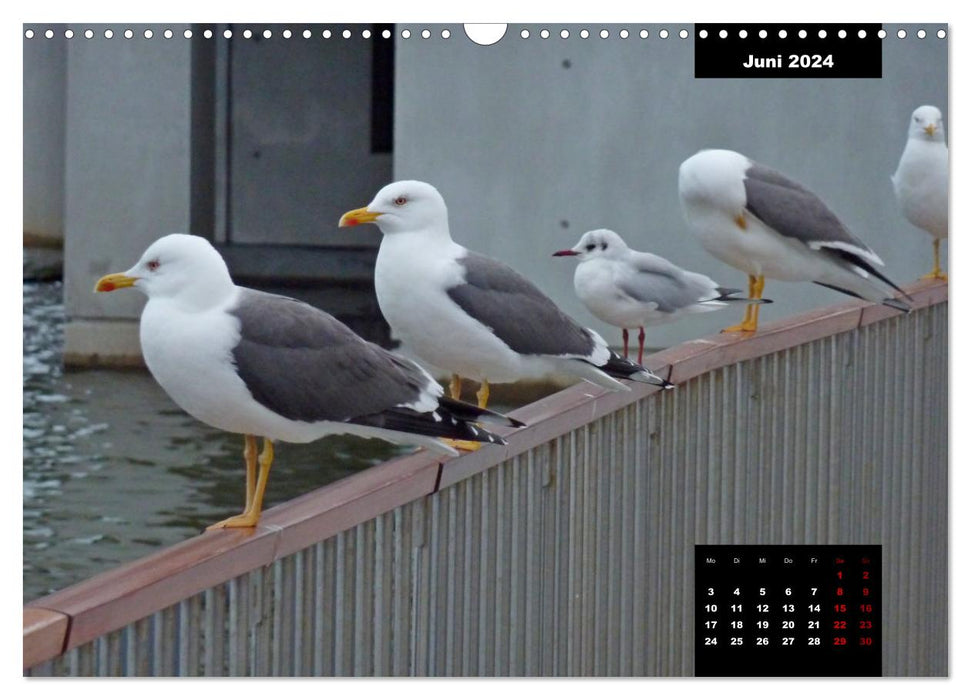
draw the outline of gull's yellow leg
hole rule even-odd
[[[255,527],[259,519],[262,509],[262,503],[274,455],[273,445],[271,440],[264,438],[264,445],[263,450],[258,459],[259,471],[253,491],[252,499],[242,514],[224,520],[209,526],[206,530],[230,528]]]
[[[932,270],[929,274],[923,276],[922,279],[934,279],[947,281],[948,277],[940,268],[940,247],[941,239],[934,238],[933,242],[934,260],[934,266]]]
[[[490,394],[490,387],[487,379],[484,379],[481,384],[479,389],[476,394],[478,402],[478,406],[483,409],[487,407]]]
[[[257,479],[257,440],[256,436],[247,434],[245,438],[244,457],[246,465],[246,491],[244,512],[251,507]]]
[[[759,304],[748,304],[746,308],[745,314],[741,323],[724,329],[721,332],[755,332],[757,328],[758,314],[758,310]],[[757,299],[761,299],[761,294],[764,287],[764,276],[757,276],[749,275],[749,287],[748,285],[749,298]]]
[[[456,400],[460,400],[462,387],[462,378],[457,374],[452,374],[449,386],[449,393],[450,397]]]
[[[483,443],[475,441],[465,440],[459,440],[443,438],[443,442],[456,449],[467,451],[475,451],[481,448]],[[486,408],[490,394],[488,380],[483,380],[479,388],[476,393],[479,408]],[[453,387],[458,376],[459,375],[453,375],[452,383]],[[458,398],[454,393],[451,398]]]

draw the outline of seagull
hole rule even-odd
[[[457,451],[435,438],[442,437],[504,445],[504,439],[474,425],[479,420],[519,427],[519,421],[444,397],[442,387],[421,367],[360,338],[331,315],[297,300],[234,285],[222,257],[205,238],[184,234],[170,234],[155,241],[129,271],[104,276],[96,282],[95,292],[107,292],[135,286],[149,297],[140,320],[140,340],[145,361],[152,375],[178,405],[195,418],[216,428],[245,435],[246,503],[243,513],[212,525],[209,529],[255,527],[260,515],[276,441],[306,443],[330,434],[345,433],[422,446],[441,454],[456,455]],[[263,449],[257,459],[257,436],[263,436]]]
[[[893,290],[907,295],[875,267],[884,265],[878,255],[853,235],[817,196],[801,185],[777,171],[730,150],[704,150],[682,162],[679,173],[679,191],[684,217],[707,251],[722,261],[747,273],[749,278],[749,297],[761,299],[765,277],[788,281],[810,281],[856,297],[878,302],[902,311],[909,311],[909,305],[891,296]],[[723,332],[755,332],[757,328],[759,305],[749,304],[741,324],[727,328]]]
[[[501,262],[469,250],[451,239],[445,201],[434,186],[419,181],[399,181],[383,187],[366,207],[344,213],[338,224],[343,227],[374,222],[384,234],[375,267],[375,286],[379,305],[395,336],[421,360],[452,375],[449,390],[453,399],[460,395],[463,376],[481,382],[477,395],[480,408],[487,406],[490,383],[505,383],[557,373],[573,375],[610,390],[629,390],[619,379],[628,379],[670,388],[672,384],[615,353],[596,332],[579,326],[525,277]]]
[[[912,114],[907,141],[896,171],[891,178],[896,198],[902,213],[914,225],[933,236],[934,268],[923,278],[945,280],[947,276],[940,268],[940,241],[948,237],[948,151],[941,112],[934,106],[925,105],[917,108]]]
[[[597,229],[584,233],[573,248],[557,251],[552,256],[576,256],[579,261],[574,274],[574,288],[578,296],[594,316],[606,323],[622,328],[624,355],[628,355],[628,328],[639,328],[638,364],[643,362],[644,340],[644,326],[671,322],[685,315],[714,311],[735,303],[770,303],[770,300],[738,298],[739,290],[722,287],[705,275],[685,270],[658,255],[632,250],[618,233],[608,229]]]

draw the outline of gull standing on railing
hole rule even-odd
[[[195,235],[170,234],[154,242],[130,270],[100,278],[94,291],[105,292],[132,286],[149,296],[140,320],[140,338],[144,359],[153,376],[179,406],[195,418],[219,429],[245,435],[246,501],[244,512],[209,528],[254,527],[259,519],[274,452],[273,441],[306,443],[327,435],[342,433],[423,446],[442,454],[458,454],[436,437],[503,444],[505,440],[473,424],[480,420],[519,427],[522,423],[493,412],[444,397],[442,387],[420,367],[360,338],[331,315],[297,300],[234,285],[225,263],[209,242]],[[257,436],[264,437],[264,449],[257,459]]]
[[[575,323],[529,280],[501,262],[466,249],[451,239],[445,201],[435,187],[419,181],[399,181],[383,187],[366,207],[347,212],[340,218],[340,227],[374,222],[384,234],[376,262],[375,287],[380,307],[395,337],[421,360],[452,374],[450,395],[459,396],[462,376],[481,382],[477,395],[481,408],[487,406],[490,383],[502,383],[560,373],[576,376],[611,390],[628,389],[619,379],[626,379],[670,387],[666,380],[614,353],[598,334]]]
[[[892,296],[894,290],[906,296],[900,288],[875,267],[884,265],[877,254],[853,235],[818,196],[781,173],[731,150],[704,150],[684,161],[679,170],[679,192],[684,216],[706,250],[720,260],[747,273],[749,278],[749,297],[761,299],[765,277],[787,281],[810,281],[856,297],[878,302],[902,311],[909,311],[908,305]],[[741,323],[723,331],[753,332],[757,330],[759,305],[750,304]]]
[[[772,303],[765,299],[750,299],[737,297],[741,290],[724,288],[705,275],[682,269],[661,256],[631,249],[619,234],[606,228],[585,232],[573,248],[557,251],[553,256],[576,256],[579,262],[574,273],[574,288],[577,295],[595,317],[622,330],[624,356],[628,356],[629,328],[639,328],[638,363],[642,363],[645,337],[644,326],[667,323],[687,315],[719,310],[733,303]]]
[[[940,242],[948,236],[948,151],[941,112],[935,106],[921,106],[914,111],[911,117],[907,142],[896,171],[891,179],[898,204],[903,215],[915,226],[925,231],[933,237],[933,270],[923,278],[946,280],[947,276],[940,268]]]

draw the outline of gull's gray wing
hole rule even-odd
[[[665,259],[649,253],[638,252],[631,256],[630,265],[626,267],[625,272],[615,278],[618,288],[623,292],[638,301],[656,304],[659,311],[666,313],[671,313],[705,300],[713,299],[718,296],[717,285],[704,275],[683,270]]]
[[[526,355],[542,355],[590,357],[597,345],[591,333],[577,324],[559,309],[552,301],[527,279],[504,264],[491,258],[470,251],[457,261],[464,270],[464,282],[446,290],[449,297],[469,315],[482,323],[514,351]]]
[[[344,421],[415,403],[427,390],[431,378],[416,365],[362,339],[329,314],[297,300],[242,288],[238,304],[228,311],[239,319],[241,338],[232,353],[238,373],[256,400],[269,409],[291,420],[313,422],[325,420]]]

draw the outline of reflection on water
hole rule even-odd
[[[61,363],[63,316],[61,283],[24,283],[23,492],[24,596],[25,602],[200,533],[206,525],[242,511],[244,496],[243,437],[212,430],[179,410],[146,372],[96,370],[64,373]],[[380,441],[334,436],[305,445],[279,443],[264,505],[269,507],[409,450]]]

